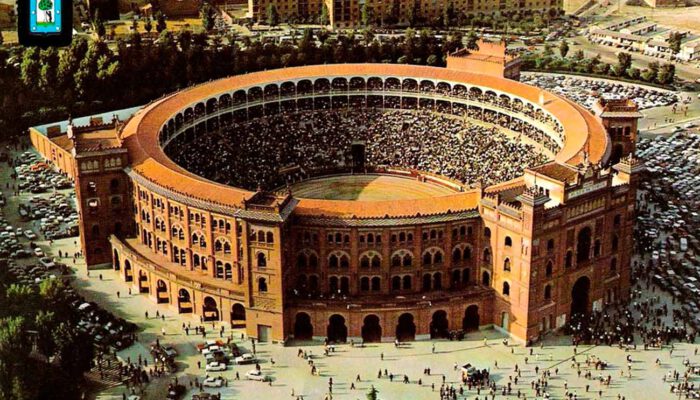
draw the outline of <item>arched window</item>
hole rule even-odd
[[[565,259],[565,267],[567,268],[571,268],[573,264],[573,255],[571,250],[570,250],[568,251],[567,251]]]
[[[597,257],[601,255],[601,252],[602,248],[600,240],[596,240],[594,243],[594,256]]]
[[[391,286],[391,290],[393,291],[397,291],[401,289],[401,277],[397,276],[393,276],[395,277],[392,277]]]
[[[621,216],[622,215],[618,214],[616,215],[615,215],[613,224],[614,224],[615,227],[618,227],[621,223]]]
[[[257,261],[258,267],[266,267],[266,257],[264,253],[261,252],[257,254]]]
[[[457,262],[461,261],[461,252],[460,248],[456,248],[453,250],[452,257],[453,262]]]
[[[503,267],[504,271],[511,271],[511,265],[509,257],[504,260],[504,265]]]
[[[491,261],[491,254],[489,249],[487,247],[483,252],[483,261],[486,263],[490,263]]]
[[[546,285],[544,289],[544,299],[548,301],[551,300],[551,285]]]
[[[338,268],[339,265],[338,258],[335,254],[332,254],[329,258],[329,268]]]
[[[433,287],[435,290],[439,290],[442,289],[442,274],[438,272],[433,275]]]
[[[410,290],[412,285],[412,281],[411,276],[404,276],[403,279],[403,289],[406,290]]]
[[[431,265],[432,259],[430,253],[426,252],[423,256],[423,264],[426,265]]]
[[[272,232],[267,232],[266,237],[266,239],[267,243],[274,243],[274,236]]]
[[[590,257],[591,237],[591,230],[589,227],[585,227],[580,231],[578,235],[577,246],[577,262],[583,262],[588,261]]]
[[[615,252],[618,250],[619,244],[619,238],[617,235],[613,235],[611,246],[612,251]]]
[[[370,286],[370,282],[368,277],[362,277],[360,280],[360,290],[363,291],[369,291]]]
[[[547,277],[551,277],[553,272],[553,265],[551,261],[549,261],[546,266],[545,272],[545,276]]]
[[[360,262],[360,267],[366,269],[370,267],[370,261],[369,257],[365,255],[366,256],[361,257]]]
[[[610,262],[610,273],[612,274],[616,273],[617,265],[617,260],[616,258],[612,258]]]
[[[410,267],[412,264],[412,257],[410,254],[406,254],[403,259],[403,266],[406,267]]]
[[[259,278],[258,279],[258,291],[261,292],[267,292],[268,288],[267,283],[265,278],[261,277]]]
[[[510,294],[510,286],[508,282],[504,282],[503,285],[502,290],[502,294],[505,296],[509,296]]]
[[[555,247],[555,243],[554,239],[549,239],[547,243],[547,251],[551,253],[552,252],[553,252]]]
[[[332,276],[329,280],[329,290],[331,293],[335,293],[338,292],[339,288],[339,282],[338,277]]]
[[[504,243],[506,247],[512,247],[512,240],[510,236],[506,236],[505,238],[505,242]]]
[[[486,227],[485,229],[484,227],[484,237],[486,238],[490,238],[491,236],[491,232],[490,228]]]
[[[308,264],[307,261],[307,257],[305,254],[301,253],[297,256],[297,267],[300,268],[306,268]]]
[[[402,261],[401,257],[397,254],[392,257],[392,267],[400,267],[402,263]]]
[[[265,242],[265,232],[261,231],[260,230],[257,234],[257,241],[260,242]]]
[[[372,257],[371,262],[371,267],[374,268],[380,268],[381,260],[379,256],[377,255],[376,255]]]
[[[371,280],[371,290],[374,291],[380,291],[381,289],[381,278],[377,277],[373,277]]]
[[[309,265],[312,269],[316,269],[318,266],[318,258],[315,253],[314,255],[313,252],[309,257]]]
[[[350,268],[349,267],[349,257],[346,255],[342,255],[340,259],[340,267],[344,269]]]
[[[438,265],[442,263],[443,259],[443,255],[441,251],[439,251],[434,254],[434,264]]]
[[[482,285],[486,286],[490,286],[490,275],[488,271],[483,271],[482,276]]]
[[[462,260],[466,261],[471,259],[471,250],[469,247],[465,247],[463,250]]]

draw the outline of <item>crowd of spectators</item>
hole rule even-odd
[[[166,150],[176,163],[196,174],[221,183],[253,190],[279,188],[290,182],[343,169],[349,170],[353,165],[351,150],[353,142],[365,145],[367,167],[386,166],[420,170],[448,177],[469,185],[478,182],[489,185],[519,177],[525,167],[533,166],[546,161],[547,157],[534,147],[506,135],[497,126],[477,122],[469,118],[422,110],[348,109],[284,113],[221,127],[218,131],[200,135],[190,142],[171,144]],[[523,133],[515,133],[516,138]]]

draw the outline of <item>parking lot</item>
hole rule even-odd
[[[640,110],[671,105],[681,101],[677,93],[647,86],[623,83],[606,80],[564,75],[528,73],[522,76],[521,81],[564,96],[591,109],[599,97],[610,99],[628,98],[635,101]]]

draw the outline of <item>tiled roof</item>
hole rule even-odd
[[[562,97],[545,92],[538,88],[502,78],[443,68],[392,64],[338,64],[300,67],[272,70],[230,77],[202,84],[173,94],[148,105],[134,115],[126,124],[121,135],[125,145],[129,150],[130,162],[134,174],[142,177],[153,185],[171,189],[181,196],[196,199],[206,199],[206,203],[229,209],[240,209],[242,202],[252,196],[253,192],[213,182],[189,172],[176,164],[166,156],[158,141],[160,127],[181,110],[212,97],[231,92],[239,88],[297,79],[340,76],[351,77],[391,76],[424,78],[485,87],[511,94],[538,104],[543,93],[543,107],[562,123],[566,137],[564,147],[557,155],[557,161],[580,163],[580,153],[588,142],[589,160],[594,163],[602,160],[606,153],[606,136],[601,123],[581,107]],[[359,218],[443,213],[476,207],[476,198],[468,193],[431,199],[384,202],[301,200],[294,212],[303,215],[321,215]]]
[[[538,167],[532,168],[533,171],[544,176],[554,179],[561,182],[566,182],[568,183],[573,182],[578,174],[577,170],[569,165],[554,162],[545,164]]]

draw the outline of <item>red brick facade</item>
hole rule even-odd
[[[133,287],[180,313],[195,313],[207,320],[221,320],[245,326],[249,335],[264,340],[329,337],[335,340],[409,340],[444,336],[450,332],[494,325],[523,340],[536,339],[541,333],[563,326],[573,310],[586,311],[628,294],[637,164],[632,156],[637,114],[600,114],[597,118],[560,97],[539,103],[543,92],[506,79],[430,68],[361,65],[353,66],[311,67],[247,75],[244,85],[287,84],[323,73],[349,80],[364,72],[362,81],[383,71],[382,81],[408,82],[407,72],[425,87],[429,81],[454,102],[480,102],[482,107],[499,109],[544,128],[549,135],[567,134],[555,161],[526,171],[521,179],[427,200],[364,203],[300,199],[215,185],[178,168],[161,153],[168,140],[211,118],[224,118],[229,109],[246,109],[247,103],[234,100],[241,89],[236,77],[199,86],[150,105],[133,115],[126,123],[69,129],[74,132],[54,136],[32,129],[34,146],[46,157],[75,177],[81,217],[81,240],[90,268],[110,262]],[[495,90],[502,94],[497,104],[473,91],[456,92],[459,85],[478,87],[480,93]],[[608,169],[612,145],[622,145],[621,163]],[[623,124],[632,130],[610,140],[604,137]],[[530,104],[531,108],[512,107],[506,94]],[[400,96],[423,96],[427,91],[412,91],[405,85]],[[372,77],[352,95],[362,97]],[[59,152],[74,161],[60,161]],[[227,99],[221,94],[225,89],[233,94]],[[211,91],[221,97],[207,99]],[[305,96],[298,89],[293,96]]]

